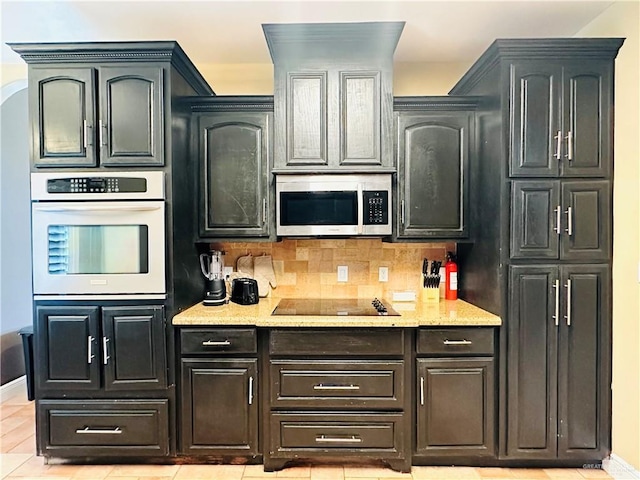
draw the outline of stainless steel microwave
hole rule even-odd
[[[391,234],[391,195],[392,181],[391,174],[281,174],[276,176],[276,235],[281,236],[385,236]]]

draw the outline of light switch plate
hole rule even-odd
[[[388,267],[379,267],[379,281],[382,282],[388,282],[388,279],[389,271]]]

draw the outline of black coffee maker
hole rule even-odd
[[[205,285],[205,297],[202,303],[207,306],[214,306],[226,304],[226,286],[224,276],[224,259],[223,261],[224,252],[220,251],[212,250],[211,251],[200,255],[200,264],[202,272],[206,279]]]

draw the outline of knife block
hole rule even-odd
[[[438,303],[440,300],[440,295],[439,288],[435,287],[436,288],[420,288],[420,295],[423,303]]]

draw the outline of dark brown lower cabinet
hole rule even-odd
[[[258,453],[257,359],[182,359],[182,453],[206,455],[254,455]]]
[[[438,463],[442,458],[485,457],[495,457],[495,400],[494,329],[489,327],[446,327],[442,328],[422,328],[417,331],[416,342],[416,378],[417,382],[415,400],[417,425],[414,461],[418,463]]]
[[[611,334],[611,286],[609,265],[599,264],[582,265],[543,265],[510,267],[510,298],[508,330],[507,411],[507,457],[515,459],[543,459],[590,460],[603,458],[610,452],[610,439],[606,432],[610,432]]]
[[[410,381],[408,366],[411,352],[410,341],[412,337],[410,330],[391,328],[277,328],[269,331],[269,396],[265,400],[262,438],[264,443],[264,470],[271,471],[281,469],[289,462],[300,459],[326,461],[381,461],[398,471],[409,472],[411,468],[410,396],[407,391]]]
[[[38,400],[37,411],[40,438],[45,439],[40,447],[39,454],[56,457],[125,456],[165,456],[169,454],[169,420],[167,399],[149,400],[132,399],[120,400]]]
[[[493,358],[461,358],[417,359],[418,379],[416,455],[439,456],[491,456],[495,455],[494,442],[494,364]]]

